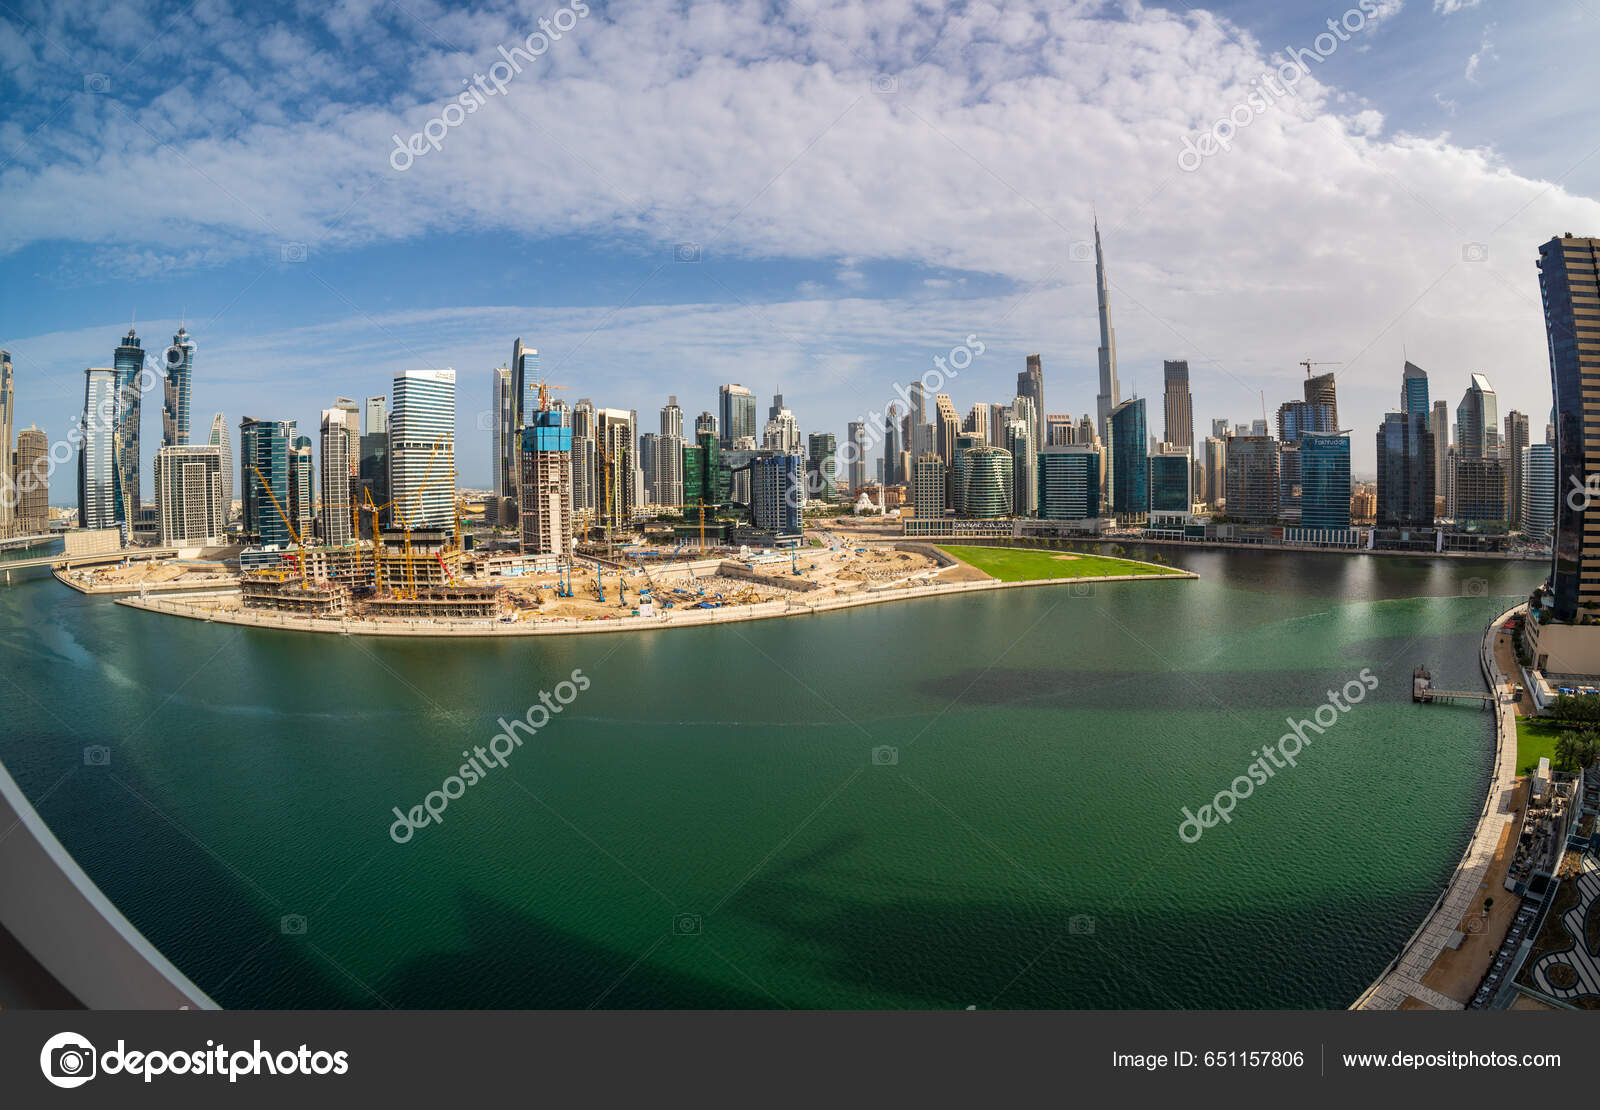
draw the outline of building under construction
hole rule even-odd
[[[500,612],[502,592],[498,587],[457,585],[419,589],[413,594],[399,593],[370,597],[357,602],[357,611],[362,616],[376,618],[435,619],[494,619]]]
[[[342,617],[349,611],[350,593],[348,586],[332,582],[303,582],[281,571],[265,571],[244,576],[241,580],[241,603],[243,608],[284,612],[313,617]]]

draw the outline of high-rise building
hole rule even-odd
[[[821,500],[830,501],[834,500],[836,439],[832,433],[811,433],[808,438],[807,472],[808,490]]]
[[[296,533],[305,543],[313,540],[316,518],[316,496],[315,453],[310,437],[298,436],[293,441],[289,454],[289,499],[287,506]]]
[[[115,379],[113,389],[114,404],[110,417],[115,425],[111,439],[112,450],[116,457],[118,522],[130,530],[141,504],[141,424],[144,360],[143,348],[132,326],[114,352],[113,365]]]
[[[938,519],[944,517],[946,498],[947,476],[944,461],[934,452],[926,452],[914,460],[911,496],[914,518],[919,519]]]
[[[17,472],[13,466],[12,450],[14,414],[14,392],[13,369],[9,351],[0,350],[0,538],[31,533],[17,531],[18,509]]]
[[[1523,533],[1529,540],[1541,540],[1548,537],[1554,525],[1557,495],[1555,485],[1556,461],[1554,445],[1537,443],[1523,450],[1523,502],[1520,513]]]
[[[85,401],[78,465],[79,523],[85,529],[120,528],[124,545],[131,538],[132,512],[124,493],[125,470],[120,464],[121,440],[119,430],[121,408],[118,403],[118,372],[111,368],[88,368],[86,372]]]
[[[1231,518],[1250,523],[1271,523],[1279,517],[1281,488],[1280,479],[1281,455],[1277,441],[1266,435],[1234,435],[1227,443],[1225,495],[1227,515]]]
[[[1338,429],[1337,400],[1335,377],[1332,372],[1309,375],[1304,383],[1304,399],[1308,404],[1325,405],[1329,413],[1329,431]]]
[[[1027,354],[1024,372],[1018,373],[1017,396],[1027,399],[1031,404],[1031,414],[1028,418],[1030,440],[1036,447],[1047,442],[1043,423],[1045,410],[1043,376],[1041,354]]]
[[[963,426],[963,431],[978,435],[985,443],[989,443],[991,439],[989,424],[989,405],[979,402],[970,409]]]
[[[388,430],[387,397],[383,395],[367,397],[365,400],[362,436],[382,434],[386,435]]]
[[[1205,475],[1204,500],[1216,511],[1225,499],[1227,437],[1210,436],[1206,439],[1204,445],[1204,465]]]
[[[1187,446],[1163,443],[1157,451],[1147,457],[1148,513],[1168,515],[1180,514],[1186,516],[1192,512],[1194,499],[1192,458],[1191,449]]]
[[[1099,375],[1099,393],[1097,397],[1096,429],[1104,428],[1113,409],[1120,404],[1120,387],[1117,379],[1114,330],[1111,325],[1102,245],[1097,220],[1094,226],[1097,292],[1100,338],[1098,353]]]
[[[1448,402],[1440,400],[1434,402],[1431,416],[1426,429],[1432,433],[1434,457],[1435,495],[1436,503],[1432,512],[1436,516],[1445,510],[1438,503],[1444,500],[1450,472],[1450,460],[1452,449]]]
[[[686,519],[699,519],[698,507],[703,505],[708,512],[730,500],[729,476],[722,462],[720,440],[714,428],[697,434],[696,445],[684,447],[684,508],[696,510],[685,514]]]
[[[1530,422],[1527,414],[1514,410],[1504,417],[1504,437],[1502,443],[1502,452],[1509,470],[1509,523],[1512,530],[1519,530],[1522,526],[1522,506],[1524,499],[1524,451],[1530,444]]]
[[[1473,373],[1469,386],[1457,408],[1457,455],[1466,458],[1483,458],[1497,456],[1499,444],[1499,424],[1496,394],[1484,374]]]
[[[661,413],[661,431],[655,438],[651,468],[654,484],[651,490],[651,500],[656,504],[668,507],[680,507],[684,502],[683,452],[685,445],[681,412],[674,400]]]
[[[1047,414],[1044,421],[1044,445],[1049,446],[1071,444],[1077,440],[1077,423],[1070,413]]]
[[[184,327],[180,326],[165,354],[165,373],[163,385],[163,446],[186,445],[190,442],[192,381],[195,344]]]
[[[521,551],[525,554],[551,555],[570,560],[573,554],[574,516],[572,492],[572,428],[563,424],[561,414],[556,410],[545,408],[530,412],[520,434],[519,517]],[[679,444],[679,468],[681,464],[681,436],[662,436]]]
[[[1037,455],[1038,470],[1037,485],[1038,514],[1041,520],[1081,520],[1100,517],[1101,513],[1101,451],[1093,444],[1076,443],[1068,445],[1051,445],[1041,448]]]
[[[751,517],[756,528],[784,536],[801,534],[805,498],[802,456],[786,453],[757,455],[751,462]]]
[[[1189,380],[1189,367],[1186,360],[1165,360],[1163,364],[1164,394],[1164,426],[1165,442],[1175,445],[1194,449],[1194,434],[1192,404]]]
[[[1557,509],[1552,545],[1551,584],[1555,619],[1569,622],[1575,620],[1582,606],[1600,605],[1600,529],[1588,526],[1600,520],[1600,505],[1592,496],[1574,497],[1568,491],[1590,488],[1591,456],[1600,450],[1600,315],[1596,300],[1600,287],[1600,238],[1553,237],[1540,247],[1539,271],[1554,394]]]
[[[1297,443],[1305,433],[1334,434],[1337,430],[1332,407],[1323,401],[1289,401],[1280,406],[1277,416],[1279,441],[1283,443]]]
[[[492,449],[491,460],[493,469],[491,491],[495,502],[494,519],[499,520],[499,504],[502,499],[512,495],[515,486],[514,475],[508,464],[513,456],[506,446],[509,438],[515,434],[512,377],[509,367],[502,366],[491,370],[491,394],[488,419],[492,429]]]
[[[1231,434],[1229,421],[1225,418],[1214,418],[1212,422],[1212,430],[1211,435],[1213,439],[1225,440]]]
[[[937,393],[935,397],[935,421],[937,430],[936,451],[945,463],[947,479],[947,504],[956,508],[955,491],[956,493],[955,476],[957,449],[956,441],[959,434],[960,421],[949,394]]]
[[[899,423],[897,406],[891,403],[888,408],[885,424],[885,435],[883,456],[884,466],[884,484],[899,484],[905,479],[899,472],[899,466],[901,450],[899,439]]]
[[[800,450],[801,443],[798,423],[793,413],[786,408],[781,408],[769,418],[763,430],[762,445],[763,449],[785,453],[794,453]]]
[[[696,418],[694,428],[694,435],[697,440],[699,435],[705,432],[717,433],[717,418],[712,412],[702,411]]]
[[[1427,374],[1423,369],[1407,360],[1403,367],[1402,391],[1400,411],[1420,415],[1426,419],[1430,413],[1429,387]]]
[[[848,475],[849,491],[852,496],[866,485],[866,454],[865,423],[854,420],[847,425],[847,437],[851,448],[848,466]]]
[[[1133,398],[1115,406],[1109,415],[1111,460],[1110,471],[1112,513],[1131,516],[1146,514],[1149,510],[1148,472],[1146,464],[1148,440],[1144,398]]]
[[[721,445],[724,449],[733,448],[737,439],[757,436],[755,412],[755,399],[752,391],[737,383],[719,386],[719,424],[721,432]]]
[[[1424,528],[1431,526],[1435,518],[1436,455],[1434,447],[1434,435],[1420,415],[1401,412],[1386,413],[1376,438],[1377,482],[1376,522],[1381,527]]]
[[[347,407],[337,406],[321,412],[321,516],[323,541],[329,545],[345,545],[355,540],[355,523],[352,518],[350,469],[353,461],[359,466],[358,416]]]
[[[964,516],[975,519],[998,519],[1013,516],[1014,480],[1012,456],[1008,451],[983,443],[966,448],[963,453],[963,473],[964,489],[961,501]]]
[[[223,413],[219,412],[214,415],[206,445],[219,447],[220,451],[222,478],[222,503],[225,516],[224,525],[231,516],[231,509],[233,497],[233,463],[231,445],[231,433]]]
[[[16,509],[14,523],[16,534],[28,536],[45,534],[49,525],[49,447],[48,438],[42,430],[31,426],[18,432],[12,473],[15,484]]]
[[[908,401],[909,409],[908,416],[913,426],[921,425],[926,423],[925,398],[926,389],[922,380],[918,378],[913,380],[908,389]]]
[[[1351,484],[1350,461],[1350,441],[1348,435],[1308,432],[1302,436],[1299,446],[1301,477],[1301,527],[1315,529],[1348,530],[1350,525]]]
[[[637,460],[636,413],[632,410],[598,408],[592,413],[596,432],[597,456],[595,483],[596,504],[599,518],[619,528],[632,518],[637,508],[637,496],[632,474],[640,467]]]
[[[1510,469],[1506,460],[1498,456],[1472,457],[1459,455],[1453,459],[1452,514],[1459,529],[1503,531],[1509,526]]]
[[[291,541],[288,526],[273,504],[274,498],[285,514],[289,512],[290,494],[290,460],[296,428],[295,421],[261,421],[247,416],[241,419],[240,492],[242,525],[244,532],[265,546],[287,547]]]
[[[1092,419],[1086,413],[1079,421],[1076,434],[1073,439],[1074,444],[1101,444],[1101,437]]]
[[[987,425],[990,445],[1004,447],[1006,436],[1006,426],[1015,414],[1008,406],[992,402],[988,407]],[[909,416],[904,423],[906,429],[902,441],[909,444],[911,436]]]
[[[225,542],[229,508],[224,496],[225,465],[220,445],[165,445],[158,450],[154,460],[154,489],[157,525],[157,542],[163,546],[217,546]]]
[[[1032,516],[1038,513],[1038,467],[1036,446],[1031,440],[1031,432],[1028,421],[1022,418],[1014,418],[1006,422],[1004,448],[1012,455],[1014,480],[1013,513],[1019,516]]]
[[[393,410],[389,425],[388,465],[395,520],[409,528],[451,528],[455,521],[455,371],[450,369],[406,370],[393,375]]]

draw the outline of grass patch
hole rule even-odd
[[[1114,575],[1153,575],[1172,573],[1171,569],[1120,559],[1096,555],[1068,553],[1057,551],[954,545],[938,549],[1004,582],[1098,577]]]
[[[1519,774],[1528,774],[1535,770],[1541,757],[1550,757],[1553,766],[1555,759],[1555,745],[1562,729],[1551,722],[1543,719],[1518,717],[1516,721],[1517,731],[1517,764]]]

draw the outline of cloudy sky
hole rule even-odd
[[[387,393],[398,369],[455,367],[462,484],[487,484],[489,378],[521,335],[568,398],[639,410],[643,429],[671,394],[693,419],[726,380],[785,395],[805,431],[843,431],[971,334],[985,352],[949,385],[958,408],[1011,398],[1027,352],[1043,354],[1049,412],[1093,411],[1097,334],[1090,241],[1096,212],[1105,241],[1123,392],[1159,396],[1162,359],[1189,359],[1200,435],[1215,416],[1243,422],[1300,393],[1301,358],[1332,362],[1358,471],[1372,467],[1374,425],[1397,401],[1404,356],[1429,370],[1434,395],[1456,404],[1475,370],[1542,429],[1551,399],[1534,257],[1554,233],[1600,234],[1600,75],[1572,45],[1600,37],[1600,0],[1364,0],[1358,5],[1287,2],[821,2],[438,3],[433,0],[308,0],[280,5],[9,0],[0,7],[0,344],[13,353],[19,421],[62,437],[82,404],[84,367],[106,365],[129,320],[158,354],[183,317],[196,339],[195,430],[217,412],[313,422],[335,397]],[[54,476],[52,502],[75,501],[70,466]],[[146,403],[145,446],[159,437],[159,401]]]

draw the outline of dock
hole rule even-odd
[[[1433,686],[1431,673],[1427,668],[1418,666],[1413,672],[1413,701],[1421,703],[1476,703],[1486,708],[1491,708],[1495,704],[1496,695],[1489,693],[1438,689]]]

